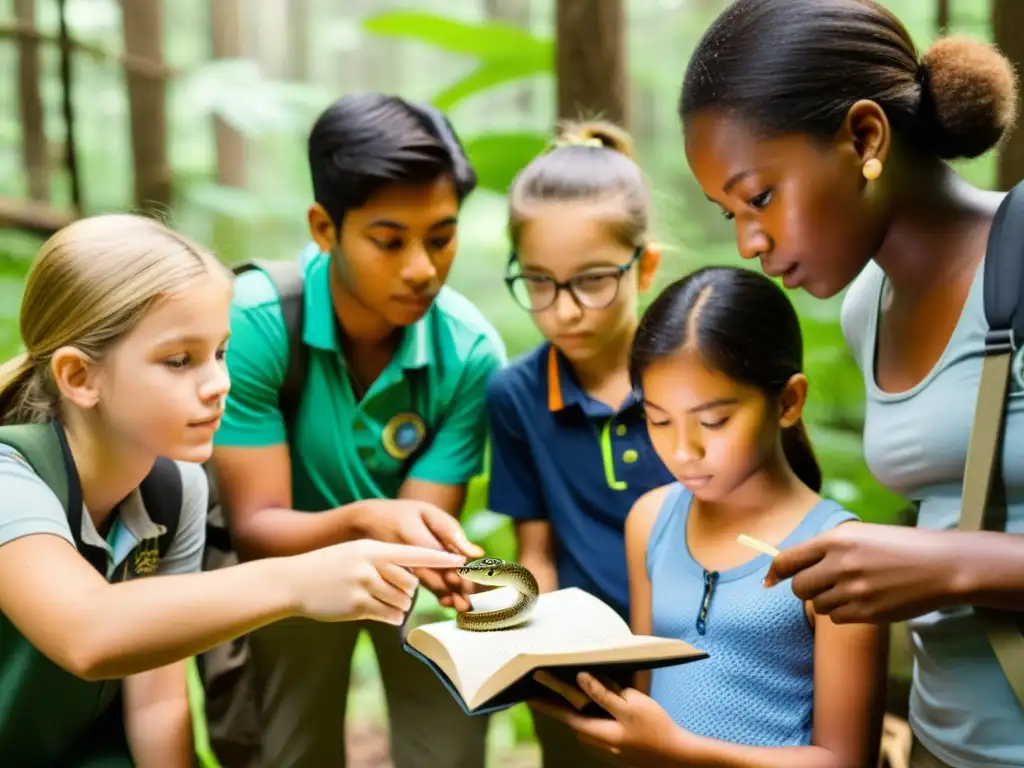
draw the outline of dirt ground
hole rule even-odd
[[[393,768],[389,755],[387,729],[381,726],[370,724],[361,724],[349,729],[347,735],[348,764],[350,768]],[[535,745],[526,745],[508,750],[503,750],[489,759],[486,768],[539,768],[540,762],[538,751]]]

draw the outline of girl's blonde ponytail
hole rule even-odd
[[[35,423],[44,422],[51,418],[56,409],[56,399],[48,395],[41,379],[41,374],[27,355],[23,353],[0,365],[0,424],[17,423]]]

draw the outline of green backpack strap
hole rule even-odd
[[[83,505],[77,470],[63,430],[57,421],[44,424],[11,425],[0,427],[0,444],[5,444],[19,452],[57,497],[65,512],[77,550],[105,577],[107,568],[107,553],[101,548],[85,543],[81,537]],[[180,473],[172,460],[160,457],[139,488],[147,513],[154,522],[165,527],[167,531],[157,540],[157,548],[160,558],[166,554],[176,535],[180,518],[183,491]]]
[[[59,440],[55,430],[50,424],[19,424],[0,427],[0,444],[5,444],[16,450],[26,460],[45,483],[57,496],[66,512],[68,508],[68,480]]]
[[[10,425],[0,428],[0,442],[8,445],[18,451],[57,497],[63,507],[76,548],[81,555],[102,575],[106,574],[107,554],[103,549],[83,542],[81,531],[83,506],[80,486],[73,458],[62,427],[55,421],[43,424]]]

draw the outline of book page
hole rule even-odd
[[[468,702],[483,683],[518,654],[557,654],[597,647],[613,647],[631,644],[632,634],[628,625],[612,608],[580,589],[567,588],[541,595],[530,617],[520,626],[498,631],[480,632],[459,629],[453,620],[429,624],[413,629],[407,639],[411,646],[434,659],[441,667],[454,666],[455,676],[445,670]],[[475,610],[489,610],[511,606],[519,597],[510,586],[470,596]],[[435,648],[438,643],[447,651],[447,659],[436,658]],[[435,642],[423,642],[422,634],[429,635]]]

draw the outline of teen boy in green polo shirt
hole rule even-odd
[[[288,436],[278,402],[288,357],[288,341],[276,292],[265,273],[252,271],[237,277],[228,360],[232,388],[214,456],[222,499],[236,547],[243,558],[273,556],[363,536],[460,548],[470,556],[482,554],[465,539],[455,519],[463,504],[466,481],[480,469],[487,431],[483,400],[488,377],[505,362],[504,348],[496,332],[470,302],[444,285],[455,253],[456,220],[462,200],[475,187],[476,177],[447,121],[435,110],[376,93],[342,97],[320,116],[309,137],[309,156],[316,202],[307,214],[314,244],[304,255],[304,318],[302,336],[307,355],[306,383]],[[482,768],[487,718],[467,718],[434,674],[401,648],[395,627],[284,621],[250,635],[254,675],[262,707],[264,764],[276,768],[334,768],[344,765],[344,720],[352,652],[360,628],[370,632],[378,656],[389,709],[392,759],[396,768]],[[447,605],[468,607],[465,597],[435,574],[417,574]]]

